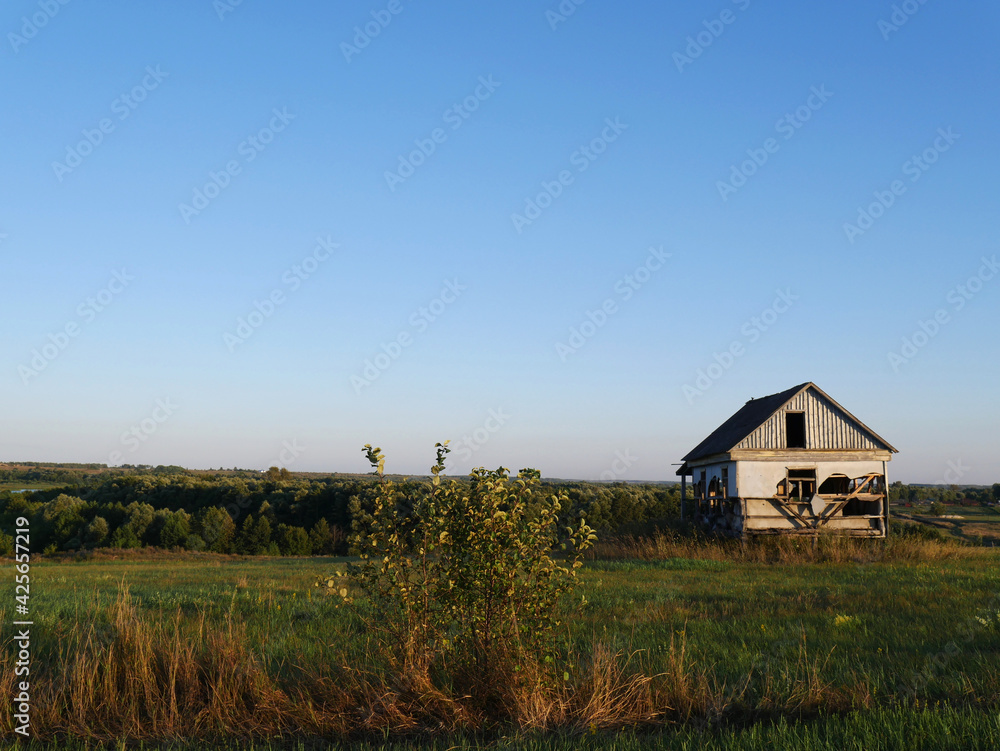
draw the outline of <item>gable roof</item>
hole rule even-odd
[[[846,418],[853,422],[855,427],[867,435],[873,442],[894,453],[898,451],[811,382],[807,382],[778,393],[749,401],[683,458],[685,463],[715,454],[726,453],[735,448],[785,406],[805,390],[812,389],[842,412]],[[684,470],[683,466],[678,473]]]

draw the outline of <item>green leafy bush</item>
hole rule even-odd
[[[109,526],[107,522],[103,517],[97,516],[88,524],[86,529],[85,540],[88,545],[92,547],[96,547],[102,544],[108,536],[109,530]]]
[[[267,517],[261,516],[255,521],[253,515],[248,515],[243,524],[236,545],[236,552],[248,555],[266,555],[271,554],[271,527]],[[276,545],[274,554],[278,555]]]
[[[572,526],[559,527],[559,512],[568,499],[542,488],[537,470],[521,470],[519,477],[511,480],[506,469],[472,471],[470,482],[442,481],[447,444],[436,444],[437,454],[429,490],[385,478],[382,450],[367,445],[364,450],[380,482],[370,508],[358,515],[354,540],[363,562],[350,568],[347,578],[332,577],[318,582],[352,605],[380,639],[385,652],[402,677],[417,684],[433,683],[435,670],[446,666],[448,680],[463,685],[491,702],[505,699],[491,694],[490,688],[514,686],[511,676],[520,672],[525,681],[558,677],[556,641],[561,601],[572,593],[583,553],[597,537],[581,516]],[[355,587],[365,596],[356,601]]]
[[[213,552],[224,553],[230,553],[236,532],[236,526],[230,514],[222,508],[211,506],[202,511],[199,524],[201,535],[207,549]]]
[[[306,556],[310,554],[312,549],[310,539],[308,534],[304,529],[283,524],[279,524],[277,531],[277,541],[280,553],[282,555]]]
[[[935,527],[920,523],[914,522],[901,522],[893,520],[890,523],[890,535],[894,537],[934,542],[947,542],[952,539]]]

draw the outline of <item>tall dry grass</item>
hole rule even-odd
[[[588,559],[622,560],[627,559],[651,561],[675,558],[777,564],[820,563],[865,563],[907,561],[935,561],[976,555],[976,549],[955,542],[894,536],[884,539],[869,539],[832,535],[820,535],[815,543],[811,537],[791,536],[760,536],[744,541],[687,534],[667,530],[641,536],[625,535],[601,538],[588,553]]]
[[[122,589],[109,609],[107,624],[74,624],[59,642],[58,652],[41,661],[36,655],[32,669],[32,724],[38,737],[65,735],[100,739],[123,738],[165,738],[202,735],[242,728],[248,732],[275,731],[289,726],[289,699],[266,673],[249,648],[242,627],[230,619],[221,627],[209,628],[202,615],[192,623],[183,623],[180,614],[167,623],[153,621],[141,615],[127,589]],[[13,660],[5,649],[0,669],[0,683],[6,691],[15,681]],[[9,728],[13,721],[10,706],[1,707],[2,720]]]
[[[65,737],[94,740],[239,739],[282,737],[344,739],[370,733],[477,731],[501,727],[577,730],[696,721],[705,723],[728,715],[780,709],[796,711],[857,706],[857,696],[846,700],[822,680],[822,661],[810,660],[803,647],[798,669],[769,679],[754,697],[747,696],[752,674],[737,685],[729,685],[692,660],[683,636],[671,642],[665,669],[653,676],[644,667],[643,653],[623,654],[596,642],[589,655],[573,655],[574,675],[565,681],[529,667],[512,665],[492,676],[500,701],[493,703],[455,687],[454,675],[416,680],[377,669],[378,655],[368,667],[313,664],[283,669],[281,677],[271,672],[240,624],[231,619],[212,625],[202,616],[161,620],[143,614],[124,586],[100,625],[78,623],[67,629],[56,652],[34,662],[32,680],[32,730],[39,741]],[[0,690],[12,696],[15,680],[13,651],[7,643],[0,657]],[[12,705],[0,704],[0,724],[13,728]]]
[[[228,618],[220,625],[209,625],[203,615],[185,621],[180,614],[164,623],[143,615],[125,587],[109,609],[106,624],[75,624],[61,641],[56,654],[34,662],[32,681],[32,735],[41,740],[63,737],[95,739],[266,738],[278,736],[347,737],[368,732],[393,732],[478,730],[505,722],[529,728],[604,726],[650,720],[657,715],[649,678],[629,673],[616,656],[598,647],[584,677],[575,685],[552,685],[545,676],[511,668],[504,684],[496,687],[506,700],[488,708],[472,694],[445,690],[429,680],[331,664],[294,668],[283,679],[269,673],[240,624]],[[13,652],[7,644],[0,659],[0,690],[13,695],[16,680]],[[13,728],[12,705],[0,706],[0,724]]]

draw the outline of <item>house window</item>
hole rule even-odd
[[[805,414],[802,412],[785,412],[786,441],[787,448],[806,448]]]
[[[884,477],[874,474],[860,477],[849,481],[848,488],[849,492],[857,493],[857,497],[851,498],[844,507],[843,516],[876,516],[883,513],[883,499],[876,496],[884,496]]]
[[[804,500],[809,499],[816,493],[816,469],[787,469],[787,485],[789,498],[796,498]]]
[[[820,485],[819,492],[820,495],[848,495],[850,480],[846,475],[840,474],[834,474],[829,477]]]
[[[729,497],[728,474],[728,467],[721,467],[721,491],[722,497],[727,498]]]

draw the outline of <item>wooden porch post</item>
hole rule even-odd
[[[888,540],[889,528],[890,511],[889,508],[889,482],[887,474],[887,464],[884,460],[882,463],[883,469],[884,501],[883,517],[884,533],[884,538]]]
[[[686,475],[682,473],[681,478],[681,497],[680,514],[682,520],[686,518]]]

